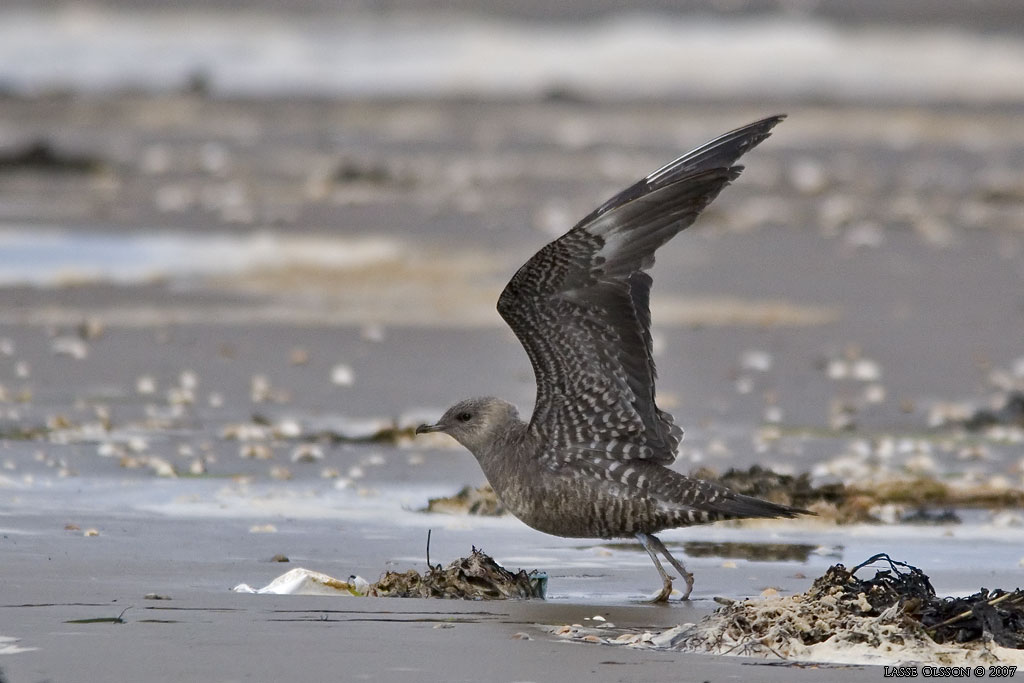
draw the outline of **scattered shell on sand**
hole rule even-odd
[[[253,403],[273,403],[284,404],[291,402],[291,392],[285,389],[272,386],[268,377],[261,374],[256,374],[251,377],[250,386],[250,398]]]
[[[66,336],[56,338],[51,341],[50,350],[55,355],[64,355],[79,360],[86,358],[89,353],[89,347],[83,340],[77,337]]]
[[[272,466],[269,473],[271,478],[281,481],[286,481],[292,479],[292,474],[290,470],[283,466]]]
[[[251,458],[261,460],[268,460],[273,457],[273,453],[270,447],[261,443],[246,443],[239,446],[239,457],[244,458]]]
[[[157,381],[152,375],[141,375],[135,379],[135,392],[144,396],[157,392]]]
[[[331,382],[336,385],[348,387],[353,385],[354,381],[354,374],[352,369],[350,366],[343,364],[336,364],[331,370]]]
[[[745,351],[741,356],[740,363],[742,369],[750,371],[761,372],[767,372],[771,370],[773,366],[774,360],[772,356],[768,351],[753,349]]]
[[[293,449],[290,456],[291,463],[310,463],[318,461],[324,458],[323,450],[318,446],[314,444],[300,444]]]

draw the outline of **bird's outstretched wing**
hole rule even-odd
[[[651,346],[649,296],[652,280],[646,272],[653,264],[655,250],[695,221],[698,215],[743,168],[734,164],[739,157],[769,136],[771,129],[785,117],[780,114],[732,131],[686,154],[615,195],[561,237],[545,246],[517,271],[500,296],[497,309],[524,346],[534,368],[538,392],[530,428],[547,446],[541,460],[553,469],[582,458],[609,457],[623,460],[642,458],[667,464],[673,461],[683,432],[655,402],[655,368]]]

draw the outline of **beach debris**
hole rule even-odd
[[[290,459],[292,463],[312,463],[323,459],[324,455],[323,451],[318,445],[306,443],[297,446],[291,451]]]
[[[881,366],[878,362],[863,355],[861,349],[855,345],[849,345],[839,354],[831,354],[819,360],[818,365],[826,374],[829,379],[836,380],[851,380],[864,383],[880,381],[882,374]]]
[[[302,568],[295,568],[276,578],[264,588],[255,589],[244,583],[234,587],[235,592],[269,594],[340,595],[380,597],[405,597],[480,600],[545,598],[548,575],[535,571],[528,573],[523,570],[513,573],[500,566],[487,554],[473,546],[471,556],[453,561],[446,567],[431,565],[424,575],[413,569],[401,573],[388,571],[376,582],[371,584],[359,576],[352,576],[343,581],[322,573]]]
[[[239,457],[244,459],[251,458],[259,460],[270,460],[273,456],[273,452],[269,446],[259,443],[243,443],[239,448]]]
[[[6,150],[0,153],[0,172],[25,171],[56,173],[91,173],[101,170],[106,164],[96,157],[58,150],[50,140],[39,138],[18,149]]]
[[[331,368],[331,382],[336,385],[348,387],[353,385],[354,381],[354,372],[350,366],[343,364],[337,364]]]
[[[489,484],[478,487],[465,486],[452,496],[428,499],[427,507],[420,511],[426,512],[459,515],[496,516],[501,516],[508,513]]]
[[[1001,400],[1001,404],[998,408],[990,409],[983,408],[975,411],[963,421],[963,425],[966,429],[974,431],[982,430],[994,426],[1005,425],[1024,427],[1024,390],[1008,392]]]
[[[280,481],[286,481],[291,480],[293,476],[291,471],[287,467],[281,466],[272,466],[269,471],[270,478]]]
[[[127,469],[135,469],[150,468],[156,476],[167,478],[177,478],[177,472],[173,464],[160,456],[150,455],[130,455],[126,453],[120,455],[119,463],[120,467]]]
[[[144,395],[151,395],[156,392],[157,384],[155,378],[149,375],[143,375],[136,378],[135,389],[137,394]]]
[[[369,185],[389,185],[395,183],[406,185],[411,182],[411,177],[399,177],[382,161],[375,161],[351,158],[343,158],[338,162],[330,176],[332,181],[339,184],[358,183]]]
[[[244,583],[235,586],[232,590],[238,593],[289,595],[346,595],[359,596],[366,595],[364,588],[366,581],[354,581],[360,577],[352,577],[347,581],[340,580],[323,573],[301,568],[295,568],[277,577],[266,586],[256,589]]]
[[[89,347],[82,339],[72,336],[65,336],[53,339],[50,346],[51,352],[55,355],[64,355],[79,360],[86,358],[89,352]]]
[[[984,481],[945,479],[934,469],[927,442],[911,439],[897,441],[855,442],[852,453],[842,455],[815,468],[814,472],[795,475],[780,474],[756,465],[748,469],[731,469],[720,475],[711,468],[700,468],[689,473],[692,477],[719,482],[739,493],[811,510],[821,519],[840,524],[863,523],[958,523],[958,516],[931,512],[937,508],[944,509],[966,507],[1018,508],[1024,505],[1024,490],[1010,486],[1007,481],[994,478]],[[896,470],[876,463],[898,454],[908,458],[902,470]],[[815,484],[815,480],[824,477],[840,477],[842,482]],[[935,521],[924,521],[930,513]]]
[[[270,403],[285,404],[291,401],[292,395],[289,390],[273,386],[267,376],[262,374],[254,374],[250,380],[250,399],[252,403]]]
[[[720,475],[715,470],[708,468],[700,468],[691,472],[689,476],[719,483],[739,493],[786,505],[805,508],[822,501],[835,504],[842,503],[847,493],[841,484],[826,484],[814,487],[808,472],[796,476],[778,473],[755,464],[747,470],[732,468]]]
[[[749,349],[742,354],[740,358],[740,365],[743,370],[765,373],[771,370],[774,362],[772,355],[767,351],[756,349]]]
[[[306,365],[309,361],[310,355],[308,349],[300,346],[296,346],[291,349],[289,353],[289,365]]]
[[[412,439],[415,424],[400,424],[386,418],[351,418],[342,416],[275,419],[262,413],[254,413],[249,423],[234,423],[223,425],[220,434],[221,438],[227,440],[251,441],[284,440],[317,441],[335,443],[398,443]]]
[[[1017,664],[1024,662],[1024,590],[982,589],[968,597],[938,597],[927,575],[917,567],[892,559],[882,552],[849,570],[841,564],[832,565],[805,593],[785,597],[771,592],[754,599],[728,601],[697,624],[684,624],[660,633],[641,633],[626,628],[601,631],[592,628],[553,626],[550,632],[568,639],[634,647],[822,662],[855,663],[925,662],[938,665]],[[869,579],[857,578],[857,572],[880,561],[889,565]]]
[[[470,557],[457,559],[444,568],[440,565],[432,566],[422,575],[414,569],[402,573],[388,572],[370,587],[369,595],[383,597],[407,597],[430,598],[471,599],[477,600],[545,598],[547,575],[536,571],[528,573],[522,569],[514,574],[499,565],[489,556],[473,546]]]
[[[18,638],[0,635],[0,655],[8,655],[37,650],[40,648],[32,647],[24,647],[16,644],[22,640]]]

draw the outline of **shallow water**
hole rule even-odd
[[[396,259],[400,251],[393,240],[368,237],[359,238],[282,236],[269,232],[238,234],[189,234],[140,228],[132,234],[94,232],[77,229],[62,229],[39,226],[13,228],[0,225],[0,286],[30,285],[50,287],[101,283],[136,284],[165,280],[178,281],[196,277],[243,275],[252,271],[294,268],[325,268],[340,270],[380,266]]]
[[[1024,98],[1024,41],[1012,33],[977,33],[951,26],[944,28],[870,25],[853,28],[786,13],[767,18],[627,14],[592,21],[529,23],[506,18],[402,12],[379,14],[352,12],[279,15],[263,11],[153,11],[71,6],[56,10],[7,9],[0,16],[0,82],[29,93],[72,87],[82,92],[136,87],[148,91],[179,89],[198,76],[216,94],[259,96],[290,94],[345,96],[533,96],[558,89],[598,97],[705,97],[818,98],[994,102]]]

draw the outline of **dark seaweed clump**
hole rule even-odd
[[[990,639],[1003,647],[1024,649],[1024,590],[1020,589],[1010,592],[1000,589],[990,591],[984,588],[967,597],[937,597],[927,576],[919,568],[892,560],[887,554],[878,554],[849,571],[841,564],[832,566],[824,575],[816,580],[807,594],[812,600],[832,595],[839,603],[855,603],[862,593],[877,615],[898,603],[904,615],[921,625],[926,633],[937,643],[964,643]],[[858,570],[879,560],[887,562],[891,568],[877,572],[872,579],[859,579],[855,575]]]
[[[37,139],[19,149],[0,151],[0,171],[28,171],[58,173],[86,173],[95,172],[103,168],[103,162],[96,157],[69,153],[56,149],[50,141],[45,139]]]
[[[513,573],[500,566],[488,555],[474,547],[470,556],[453,561],[446,568],[439,565],[431,566],[423,576],[417,570],[409,570],[403,573],[389,571],[377,582],[370,587],[369,595],[383,597],[440,598],[486,600],[545,598],[547,575],[535,571],[528,573],[523,570]]]
[[[739,493],[795,507],[806,508],[815,503],[824,502],[841,505],[850,495],[842,484],[827,484],[819,486],[812,485],[809,472],[796,476],[781,474],[754,464],[747,470],[731,468],[720,476],[712,470],[704,468],[690,473],[693,477],[717,482]]]
[[[1001,408],[996,410],[984,409],[979,409],[964,421],[964,427],[970,430],[975,431],[998,425],[1012,425],[1024,427],[1024,391],[1014,391],[1007,394]]]

